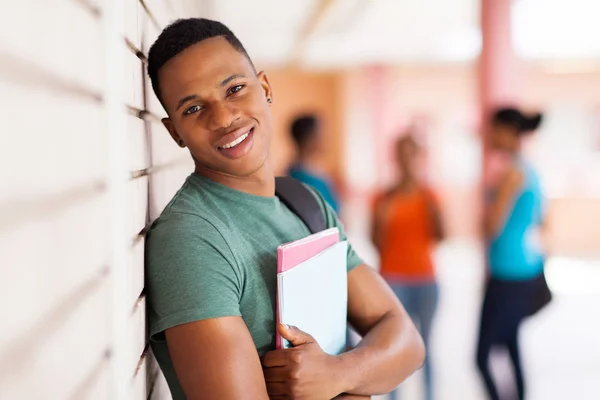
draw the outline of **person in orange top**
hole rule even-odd
[[[427,349],[431,325],[438,299],[438,288],[431,254],[434,244],[443,238],[443,232],[438,204],[431,190],[418,179],[416,161],[420,148],[411,135],[405,135],[399,139],[396,145],[396,159],[400,174],[400,180],[384,193],[377,196],[374,203],[373,214],[372,240],[380,255],[380,271],[419,328]],[[424,366],[426,399],[433,400],[431,364],[427,355]]]

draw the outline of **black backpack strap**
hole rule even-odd
[[[309,189],[296,179],[289,177],[276,177],[276,196],[293,212],[303,221],[312,233],[321,232],[327,228],[324,213],[316,198]]]

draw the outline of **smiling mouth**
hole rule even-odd
[[[230,149],[235,147],[239,145],[245,141],[253,131],[254,129],[255,128],[251,128],[250,130],[233,141],[222,146],[219,146],[218,149]]]

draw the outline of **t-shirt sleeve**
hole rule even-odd
[[[163,340],[166,329],[185,323],[212,318],[241,315],[239,305],[243,283],[231,250],[223,237],[213,225],[199,216],[188,214],[172,213],[155,225],[148,234],[146,246],[146,286],[150,335],[153,340]]]
[[[308,186],[307,186],[317,200],[325,215],[327,229],[335,227],[339,229],[341,241],[347,241],[348,239],[342,223],[332,208],[317,191]],[[356,267],[365,263],[358,255],[348,240],[347,263],[347,271],[349,272]]]

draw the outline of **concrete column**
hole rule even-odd
[[[479,196],[480,211],[483,211],[485,191],[495,181],[506,162],[503,157],[490,151],[486,134],[490,113],[499,106],[514,105],[518,107],[521,89],[521,75],[520,64],[512,45],[511,22],[511,11],[513,0],[481,0],[481,23],[482,45],[479,63],[479,84],[478,91],[480,127],[482,146],[482,177]]]
[[[479,103],[480,131],[482,135],[483,153],[483,182],[484,186],[494,180],[497,172],[501,170],[505,161],[500,156],[492,154],[487,146],[486,129],[490,114],[496,107],[510,105],[519,106],[522,87],[522,74],[520,62],[513,49],[511,29],[511,11],[513,0],[481,0],[481,22],[482,44],[479,67]]]
[[[512,0],[481,0],[481,22],[482,46],[479,69],[479,99],[483,117],[492,109],[500,105],[514,104],[518,102],[521,86],[521,74],[519,62],[512,45],[511,24],[511,10]]]

